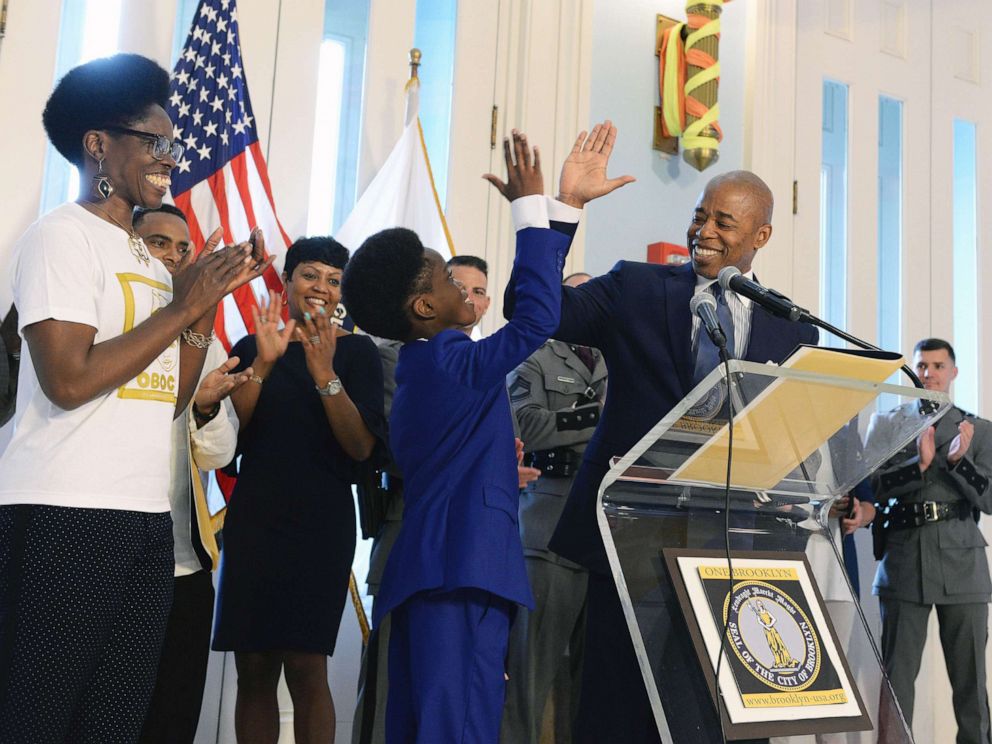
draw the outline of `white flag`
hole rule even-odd
[[[435,249],[446,258],[450,258],[455,252],[435,187],[418,115],[419,99],[419,79],[411,78],[407,85],[406,123],[402,135],[381,168],[360,198],[349,216],[334,237],[351,250],[357,249],[367,237],[381,230],[393,227],[405,227],[416,232],[425,246]]]

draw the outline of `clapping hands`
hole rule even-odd
[[[232,356],[219,367],[208,373],[201,382],[194,397],[194,404],[197,410],[203,413],[210,411],[219,403],[239,387],[247,382],[254,373],[251,367],[234,374],[228,374],[241,362],[238,356]]]
[[[282,329],[278,328],[281,320],[282,298],[274,291],[270,290],[268,306],[261,309],[253,306],[252,313],[255,327],[256,349],[255,367],[265,366],[265,373],[259,370],[259,374],[264,377],[273,364],[285,353],[289,342],[295,328],[295,321],[290,319]]]
[[[967,453],[974,434],[974,425],[970,422],[965,420],[960,422],[958,426],[958,434],[951,443],[949,447],[947,459],[949,464],[954,465]]]
[[[295,334],[296,339],[301,342],[305,353],[307,367],[316,385],[321,388],[337,377],[333,367],[337,338],[337,329],[323,309],[319,308],[318,313],[312,317],[307,313],[302,322],[296,327]]]
[[[188,311],[194,321],[213,311],[217,304],[230,292],[262,275],[271,264],[275,257],[265,258],[264,237],[261,230],[256,227],[247,241],[219,248],[223,233],[222,228],[217,228],[208,239],[202,251],[195,255],[193,251],[187,252],[177,268],[173,278],[173,300]]]

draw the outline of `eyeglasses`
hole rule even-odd
[[[163,135],[122,127],[108,126],[104,130],[146,139],[152,143],[151,155],[157,160],[163,160],[167,154],[171,154],[172,159],[177,162],[181,159],[185,149],[184,145],[178,140],[171,140]]]

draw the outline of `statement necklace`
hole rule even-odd
[[[143,263],[146,267],[150,265],[150,256],[143,241],[133,228],[128,228],[114,217],[107,211],[101,207],[91,202],[87,202],[87,206],[91,207],[100,213],[110,221],[126,232],[128,236],[128,244],[130,251],[135,258]]]

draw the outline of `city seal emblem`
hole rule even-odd
[[[815,626],[810,620],[802,606],[780,587],[761,581],[743,581],[735,584],[733,592],[725,601],[723,611],[730,646],[740,663],[767,688],[783,692],[796,692],[805,690],[816,683],[821,669],[822,655],[821,643]]]

